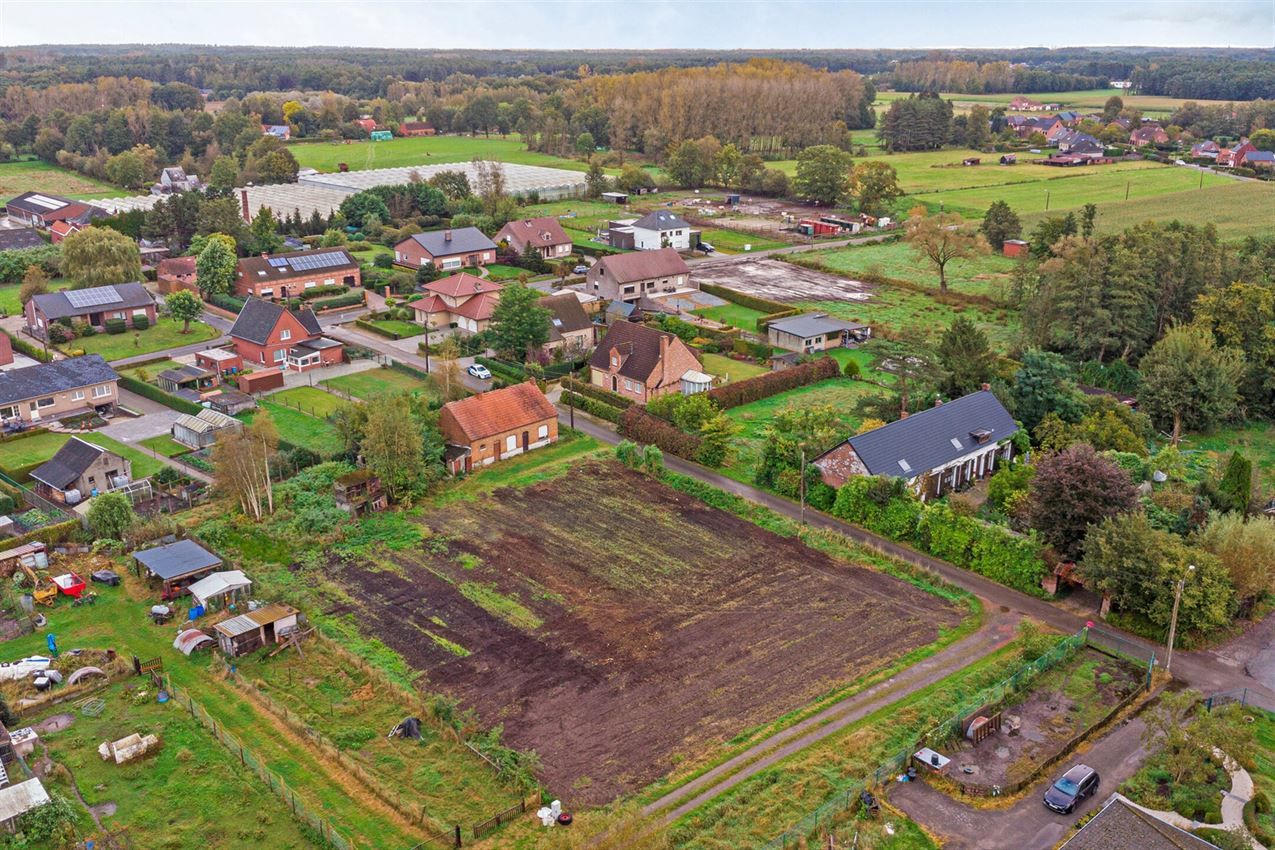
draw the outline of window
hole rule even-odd
[[[0,407],[0,419],[5,419],[14,418],[19,416],[19,407],[16,405],[10,405],[12,406]]]
[[[259,293],[261,297],[273,297],[274,293],[273,288],[262,288]]]
[[[280,334],[281,341],[287,341],[291,339],[291,333],[290,329],[283,329]]]
[[[517,448],[517,439],[515,435],[509,435],[506,439],[506,451],[511,451]]]
[[[323,286],[334,286],[336,282],[334,278],[328,278],[323,281]],[[308,287],[314,284],[307,284],[307,288]]]
[[[627,295],[631,295],[635,293],[635,286],[632,285],[623,287],[623,294]]]
[[[538,431],[538,439],[547,439],[549,430],[548,425],[540,425]]]
[[[314,281],[308,281],[304,283],[304,289],[313,289],[318,284]]]
[[[53,406],[55,403],[55,399],[52,397],[45,397],[47,398],[42,398],[37,401],[36,404],[39,408],[43,408]]]
[[[275,351],[273,356],[274,362],[279,363],[283,362],[287,353],[282,349]]]
[[[615,355],[612,355],[611,360],[611,367],[619,367],[619,357]]]
[[[79,401],[85,399],[85,394],[83,390],[74,390],[71,395],[71,399],[74,401]]]

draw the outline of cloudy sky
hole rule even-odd
[[[284,46],[322,45],[442,48],[804,48],[1073,46],[1078,45],[1235,46],[1271,47],[1275,42],[1275,0],[1066,0],[1062,2],[1010,2],[999,0],[641,0],[306,0],[0,0],[0,45],[167,42]]]

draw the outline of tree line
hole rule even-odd
[[[1023,93],[1080,90],[1106,87],[1111,78],[1099,75],[1086,75],[1013,64],[1007,60],[984,62],[961,59],[925,59],[898,63],[889,78],[894,88],[901,91],[929,91],[973,94],[986,93]]]

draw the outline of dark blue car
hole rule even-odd
[[[1100,781],[1097,771],[1081,763],[1071,768],[1058,780],[1049,787],[1044,796],[1044,805],[1052,810],[1062,814],[1070,814],[1081,801],[1095,793]]]

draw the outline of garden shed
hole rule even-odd
[[[297,627],[298,611],[284,603],[272,603],[240,615],[220,622],[213,626],[220,647],[225,654],[232,657],[242,656],[266,645],[277,643]]]
[[[183,414],[178,417],[171,427],[172,438],[177,442],[195,449],[205,448],[213,444],[222,431],[238,431],[242,429],[242,423],[230,416],[212,409],[203,409],[197,415]]]
[[[137,574],[150,579],[157,579],[163,584],[163,599],[171,599],[186,592],[189,586],[218,569],[223,563],[221,559],[190,539],[183,539],[171,543],[133,552],[133,557]]]
[[[241,570],[227,570],[213,573],[189,586],[188,590],[199,605],[208,608],[214,602],[227,596],[231,602],[238,596],[239,592],[251,587],[252,583]]]
[[[34,778],[0,789],[0,825],[11,833],[15,832],[15,821],[24,814],[50,802],[49,796],[38,778]]]
[[[284,385],[284,380],[282,370],[275,367],[241,374],[238,379],[239,388],[246,393],[262,392],[275,389],[281,389]]]

